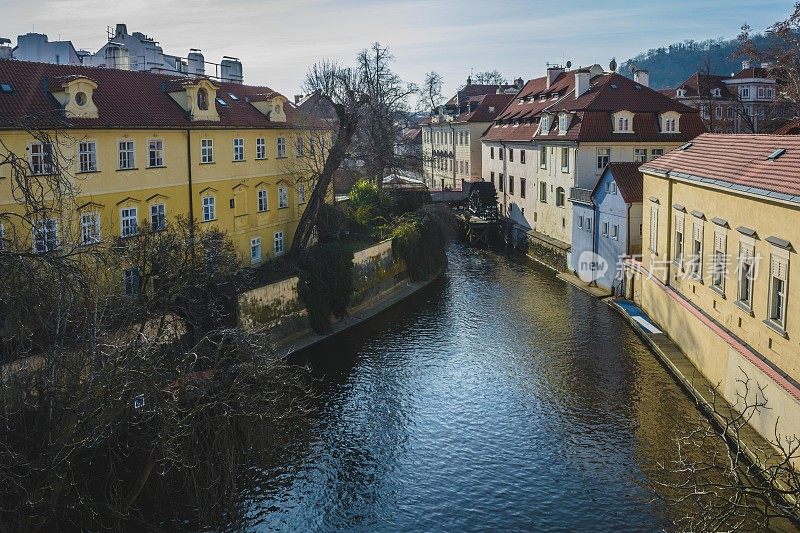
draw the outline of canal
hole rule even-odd
[[[318,379],[316,405],[308,435],[248,500],[254,530],[339,530],[402,531],[537,530],[647,531],[674,530],[673,520],[695,510],[668,505],[654,496],[653,483],[670,482],[659,463],[675,457],[674,437],[701,423],[697,409],[627,323],[608,306],[557,279],[552,272],[525,261],[452,245],[447,275],[419,294],[358,327],[301,354]]]

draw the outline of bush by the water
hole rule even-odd
[[[429,280],[439,273],[447,264],[446,249],[447,243],[453,238],[456,223],[455,218],[451,211],[444,206],[436,205],[426,205],[412,213],[408,213],[400,217],[392,233],[394,251],[399,254],[406,264],[409,277],[414,281]]]
[[[310,323],[313,329],[319,333],[330,332],[330,319],[332,315],[339,318],[345,315],[354,289],[352,248],[340,243],[332,242],[317,244],[308,250],[298,261],[299,295],[306,306]]]

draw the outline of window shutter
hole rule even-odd
[[[702,242],[703,232],[703,226],[700,224],[694,224],[693,229],[693,238],[694,240]]]
[[[714,248],[715,252],[725,253],[726,245],[726,236],[724,233],[716,232],[714,238]]]
[[[655,250],[657,246],[658,217],[658,209],[654,207],[651,207],[651,214],[650,237],[650,248]]]
[[[785,282],[787,281],[787,277],[788,263],[786,259],[778,256],[772,255],[771,258],[771,268],[772,276]]]
[[[740,254],[742,261],[752,263],[754,256],[754,246],[749,244],[742,243],[740,249]]]
[[[684,218],[682,215],[678,215],[675,220],[676,230],[682,233],[684,233]]]

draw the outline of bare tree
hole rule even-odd
[[[770,37],[768,45],[759,47],[752,34],[752,28],[748,25],[744,25],[739,36],[739,48],[737,56],[750,58],[760,63],[766,63],[768,72],[777,80],[777,93],[773,112],[767,118],[768,128],[776,127],[788,119],[800,117],[800,1],[794,4],[791,14],[784,20],[777,22],[766,31]]]
[[[426,74],[424,83],[420,88],[419,100],[420,108],[425,110],[432,115],[436,113],[444,98],[442,94],[443,80],[442,76],[434,70]]]
[[[690,508],[692,512],[679,519],[678,525],[692,531],[747,530],[771,530],[775,527],[800,524],[800,475],[794,466],[800,459],[800,439],[795,435],[781,435],[776,427],[774,437],[767,446],[752,448],[752,442],[748,442],[750,456],[746,455],[744,441],[755,432],[748,425],[753,418],[765,410],[770,409],[763,386],[755,382],[740,368],[742,376],[737,381],[736,401],[733,406],[718,398],[716,390],[710,389],[711,407],[700,427],[676,439],[676,457],[669,463],[662,465],[673,481],[660,483],[656,488],[668,501]]]
[[[497,69],[489,71],[482,71],[477,73],[472,76],[472,81],[477,84],[500,85],[509,83],[507,80]]]

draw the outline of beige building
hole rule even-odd
[[[463,182],[481,179],[481,136],[491,123],[507,106],[521,86],[521,80],[515,85],[476,85],[468,78],[467,85],[445,104],[439,108],[439,113],[430,117],[422,124],[423,158],[425,183],[432,188],[443,189],[460,189]]]
[[[641,168],[644,175],[643,212],[645,224],[642,262],[633,262],[626,279],[628,293],[675,342],[711,383],[718,384],[721,394],[733,404],[745,373],[751,380],[751,393],[763,385],[770,409],[760,410],[751,423],[767,439],[774,439],[776,426],[782,435],[800,435],[800,346],[800,323],[795,307],[800,301],[800,268],[795,247],[800,241],[800,137],[784,136],[705,134]]]

